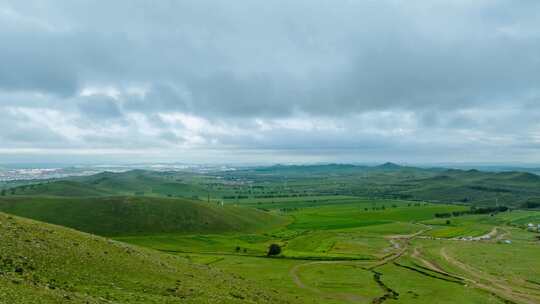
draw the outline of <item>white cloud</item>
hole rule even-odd
[[[321,0],[303,1],[189,1],[146,3],[127,1],[112,1],[105,8],[78,1],[8,1],[0,4],[0,112],[0,154],[31,154],[37,151],[98,156],[102,153],[134,155],[129,151],[146,151],[154,157],[220,158],[219,154],[258,158],[279,154],[282,158],[356,160],[397,157],[403,160],[420,160],[432,157],[468,160],[484,160],[495,147],[500,158],[510,161],[515,157],[539,161],[540,77],[539,3],[535,1],[351,1],[339,3]]]

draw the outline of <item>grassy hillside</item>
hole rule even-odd
[[[58,196],[71,196],[75,197],[94,196],[103,196],[116,194],[113,190],[98,189],[94,187],[83,184],[77,181],[67,180],[62,180],[60,181],[40,183],[15,187],[6,192],[7,195],[31,195],[35,196],[39,195]]]
[[[409,198],[447,202],[459,202],[482,206],[493,205],[497,203],[515,207],[523,207],[526,202],[540,197],[540,176],[524,172],[484,172],[476,170],[447,170],[435,176],[423,179],[412,180],[408,183],[407,188],[400,193]]]
[[[0,211],[50,223],[56,224],[87,232],[105,236],[148,235],[163,233],[194,233],[252,232],[275,227],[286,223],[286,219],[271,213],[251,208],[230,206],[217,206],[216,204],[180,199],[144,197],[118,197],[84,198],[21,197],[5,197],[0,199]]]
[[[540,176],[525,172],[488,172],[473,170],[441,169],[443,168],[430,169],[401,166],[391,163],[372,167],[348,165],[278,166],[252,168],[234,171],[202,173],[174,172],[161,172],[136,170],[120,173],[105,172],[91,176],[72,177],[61,180],[41,181],[29,181],[27,185],[19,185],[0,192],[0,197],[29,196],[96,197],[117,196],[177,197],[206,200],[222,200],[229,202],[267,205],[283,198],[308,198],[324,196],[351,196],[363,198],[421,200],[448,203],[462,203],[479,206],[491,206],[497,204],[518,208],[531,208],[540,207]]]
[[[248,169],[215,174],[214,176],[239,183],[249,181],[249,187],[236,186],[237,196],[256,202],[266,199],[289,197],[305,197],[335,195],[344,195],[368,198],[401,199],[449,203],[462,203],[479,206],[505,205],[516,208],[530,208],[536,204],[540,205],[540,176],[531,173],[514,171],[502,172],[494,172],[437,168],[417,168],[387,163],[382,165],[372,167],[348,165],[281,166]]]
[[[104,172],[90,176],[74,177],[70,177],[59,180],[50,180],[29,182],[27,185],[19,185],[12,187],[4,193],[7,197],[15,195],[22,196],[61,196],[76,197],[121,195],[186,197],[190,198],[199,196],[206,198],[208,192],[207,188],[198,181],[200,177],[190,173],[180,172],[161,172],[138,170],[134,170],[120,173]]]
[[[108,240],[69,229],[25,219],[0,213],[0,234],[2,238],[0,245],[0,303],[18,304],[35,303],[47,304],[52,303],[285,303],[283,297],[277,298],[274,292],[265,290],[241,278],[205,266],[190,264],[185,259]]]

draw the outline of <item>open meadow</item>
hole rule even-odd
[[[119,280],[121,290],[138,296],[136,303],[166,302],[181,298],[195,303],[209,301],[262,303],[276,298],[286,303],[540,303],[540,265],[536,257],[540,251],[539,210],[480,203],[400,199],[391,193],[381,176],[406,183],[406,177],[439,174],[419,169],[379,169],[369,173],[358,173],[356,168],[331,166],[300,169],[275,168],[199,175],[174,172],[131,171],[124,173],[107,173],[56,181],[20,183],[0,198],[0,211],[66,227],[111,239],[110,246],[126,246],[128,252],[146,252],[145,258],[154,261],[173,259],[179,268],[198,269],[196,287],[186,287],[179,281],[175,290],[166,287],[168,281],[156,281],[158,294],[137,294],[149,284],[146,279],[157,275],[154,269],[141,267],[140,278],[113,275],[115,270],[102,273],[98,281],[106,282]],[[35,243],[30,229],[30,235],[14,235],[11,244],[3,244],[10,256],[3,258],[4,279],[20,282],[4,286],[4,292],[15,300],[21,284],[44,286],[60,279],[64,282],[49,295],[53,300],[61,291],[74,301],[84,299],[123,302],[130,298],[115,285],[100,292],[82,282],[80,277],[34,270],[34,263],[16,262],[22,246],[37,246],[32,260],[57,266],[58,260],[48,261],[43,246],[66,246],[57,238],[41,238],[43,243]],[[134,262],[127,256],[113,254],[117,248],[107,249],[105,244],[84,249],[88,256],[110,256],[112,263],[125,263],[126,268]],[[378,193],[378,197],[366,197],[345,191],[355,180],[370,174],[375,175],[361,186]],[[215,286],[212,280],[202,283],[212,270],[228,286],[225,290],[204,291],[204,285]],[[69,244],[87,242],[87,236],[73,230],[66,239],[82,238]],[[234,284],[260,287],[264,290],[251,293],[242,288],[237,290]],[[518,207],[523,193],[509,199]],[[99,270],[83,266],[89,275]],[[80,247],[65,253],[76,256]],[[26,275],[22,276],[17,272],[21,264]],[[14,229],[8,217],[6,229]],[[38,296],[42,291],[38,288],[31,296]],[[66,193],[61,188],[67,184]]]
[[[298,297],[304,303],[434,303],[477,303],[538,303],[540,299],[540,265],[535,257],[540,249],[538,234],[523,229],[523,223],[538,217],[540,212],[530,211],[516,211],[479,215],[467,215],[442,219],[434,217],[436,213],[468,210],[465,206],[447,205],[391,200],[367,200],[359,199],[355,202],[338,197],[334,201],[325,196],[326,203],[319,207],[292,207],[297,204],[302,205],[303,201],[287,200],[292,211],[278,211],[284,207],[280,203],[274,211],[291,220],[287,224],[263,234],[179,234],[121,237],[117,240],[182,256],[196,263],[210,265],[256,281],[265,286],[269,286],[292,298]],[[266,257],[269,244],[279,244],[282,250],[278,257]]]

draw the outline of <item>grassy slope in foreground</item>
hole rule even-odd
[[[0,234],[2,238],[0,245],[0,303],[16,304],[21,303],[197,303],[285,303],[284,299],[272,291],[262,290],[249,281],[209,267],[191,264],[178,257],[136,247],[65,228],[0,213]]]
[[[194,233],[251,232],[270,229],[286,223],[286,219],[271,213],[250,208],[230,206],[221,207],[209,203],[180,199],[137,197],[72,198],[28,197],[7,197],[0,200],[0,211],[50,223],[56,224],[99,235],[108,236],[147,235],[166,233]]]

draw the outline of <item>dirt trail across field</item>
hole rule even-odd
[[[296,285],[300,288],[305,289],[318,294],[322,296],[335,299],[346,300],[350,302],[365,302],[371,298],[362,295],[349,293],[330,293],[322,291],[319,289],[308,285],[302,281],[298,274],[301,268],[318,264],[341,264],[358,265],[358,262],[344,261],[315,261],[296,265],[290,269],[289,274]],[[380,279],[380,274],[373,270],[374,269],[394,261],[406,253],[409,248],[411,240],[431,229],[431,226],[426,226],[426,228],[415,233],[407,235],[395,235],[387,237],[391,245],[390,249],[399,251],[386,256],[374,264],[368,267],[360,266],[362,268],[371,272]],[[373,300],[382,299],[381,304],[388,295],[389,291],[385,290],[386,293],[381,297],[376,298]],[[393,292],[390,288],[390,294]]]
[[[412,257],[420,261],[425,267],[434,271],[437,272],[447,275],[452,276],[451,274],[447,272],[440,266],[434,262],[428,260],[423,257],[418,247],[415,247],[411,256]],[[457,276],[456,276],[454,277],[461,278]]]
[[[458,260],[448,254],[446,247],[440,249],[441,258],[442,256],[447,262],[465,272],[469,277],[464,279],[479,288],[487,291],[509,302],[514,303],[536,304],[540,302],[540,297],[533,296],[529,294],[526,294],[509,286],[508,282],[492,276]]]
[[[387,237],[392,245],[392,247],[399,250],[399,251],[384,258],[372,266],[367,269],[371,270],[384,265],[397,259],[407,252],[409,248],[411,240],[420,235],[432,229],[432,226],[426,226],[426,229],[421,230],[413,234],[405,235],[395,235]]]
[[[415,247],[410,256],[423,264],[427,268],[433,271],[454,277],[475,286],[488,292],[508,303],[523,303],[525,304],[540,303],[540,294],[536,293],[526,292],[519,290],[515,287],[511,287],[505,280],[486,273],[456,259],[448,254],[446,247],[441,248],[440,255],[445,261],[463,271],[465,276],[452,274],[445,270],[438,264],[425,258],[422,254],[419,247]],[[506,229],[499,227],[494,227],[490,232],[484,235],[474,238],[475,241],[499,241],[508,237],[511,233]],[[463,239],[457,238],[451,240],[461,240]]]
[[[483,235],[475,237],[470,237],[467,239],[465,240],[478,241],[482,241],[494,239],[498,234],[499,227],[493,227],[490,232],[487,233]],[[463,237],[455,237],[450,240],[463,240]]]
[[[511,236],[511,232],[505,229],[501,228],[499,229],[503,232],[497,235],[495,239],[498,241],[502,240],[503,239],[507,239]]]
[[[488,292],[508,304],[536,304],[540,303],[540,289],[532,288],[534,292],[520,290],[523,288],[529,288],[527,283],[519,287],[512,286],[505,280],[486,273],[475,268],[449,255],[446,247],[441,248],[440,255],[446,262],[462,271],[463,275],[457,275],[449,272],[435,262],[424,257],[419,246],[411,249],[411,241],[433,228],[426,225],[426,228],[413,234],[388,236],[387,238],[391,246],[385,249],[384,252],[395,251],[387,255],[373,264],[367,267],[364,265],[358,267],[370,271],[377,277],[381,284],[385,285],[381,280],[381,274],[374,269],[395,261],[401,257],[407,255],[423,264],[423,266],[435,272],[460,280],[478,288]],[[310,286],[302,281],[298,274],[301,268],[319,264],[348,264],[350,265],[359,264],[359,262],[347,261],[315,261],[302,264],[298,264],[291,268],[289,273],[295,284],[300,288],[308,290],[318,294],[323,297],[347,301],[354,303],[370,301],[369,297],[357,294],[349,293],[330,293],[322,291],[316,287]],[[474,238],[475,241],[499,241],[509,236],[510,232],[504,228],[498,227],[494,227],[487,234]],[[386,286],[385,292],[382,296],[371,300],[371,302],[381,303],[392,297],[392,290]],[[452,240],[458,240],[463,241],[457,238]]]

